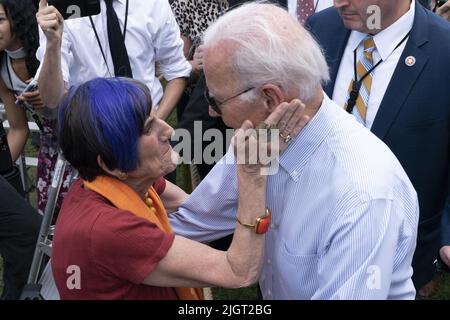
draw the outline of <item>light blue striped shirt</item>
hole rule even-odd
[[[279,158],[279,173],[268,178],[266,202],[272,213],[272,224],[266,236],[264,262],[260,280],[261,290],[265,299],[414,299],[415,291],[411,278],[413,272],[411,263],[416,244],[417,228],[419,212],[417,195],[402,167],[387,146],[326,96],[319,111]],[[179,209],[169,217],[176,233],[203,242],[208,242],[231,233],[235,229],[237,206],[237,182],[235,165],[229,163],[235,158],[229,149],[226,160],[222,159]]]

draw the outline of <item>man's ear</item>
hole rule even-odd
[[[261,88],[265,109],[270,113],[272,113],[278,105],[284,102],[284,92],[279,86],[271,84],[266,84]]]
[[[106,164],[105,164],[100,155],[98,155],[97,158],[97,163],[103,171],[110,175],[120,179],[121,176],[123,176],[123,172],[118,169],[110,170]]]

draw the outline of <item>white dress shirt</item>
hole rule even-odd
[[[419,212],[417,194],[402,167],[387,146],[326,96],[318,112],[279,158],[279,172],[268,177],[266,205],[272,212],[271,226],[265,236],[264,261],[259,281],[264,299],[415,299],[415,291],[411,278],[413,271],[411,265],[416,243]],[[168,215],[175,233],[199,241],[208,242],[232,233],[235,229],[238,200],[237,179],[233,151],[229,150],[225,156],[212,170],[175,213]]]
[[[376,47],[373,53],[374,65],[381,59],[384,61],[371,73],[373,78],[372,83],[367,110],[365,126],[370,129],[373,123],[388,86],[408,40],[404,41],[396,50],[395,48],[410,31],[413,25],[415,12],[415,1],[412,1],[409,11],[393,24],[373,37]],[[363,44],[360,42],[368,35],[352,30],[343,55],[335,83],[333,95],[333,99],[339,106],[344,107],[348,97],[348,90],[350,83],[354,77],[354,51],[357,47],[357,62],[363,54]],[[353,108],[353,114],[358,113],[357,108]],[[360,122],[360,117],[355,116]],[[405,63],[403,60],[399,63]]]
[[[185,58],[183,52],[183,42],[181,38],[179,29],[167,0],[130,0],[125,41],[134,78],[146,84],[150,89],[154,106],[160,102],[163,92],[161,84],[155,76],[155,62],[159,62],[161,71],[167,81],[181,77],[189,77],[192,68]],[[62,68],[63,78],[68,86],[77,85],[97,77],[109,77],[114,76],[114,67],[110,51],[107,30],[106,5],[101,1],[101,13],[92,18],[108,63],[106,65],[104,60],[92,26],[88,17],[68,20],[64,21],[64,30],[62,44]],[[117,0],[113,3],[122,31],[124,27],[126,0]],[[38,59],[42,62],[45,53],[46,43],[45,35],[40,29],[40,47],[37,52]]]
[[[315,12],[318,12],[327,8],[333,6],[333,0],[314,0]],[[288,0],[288,11],[293,17],[297,18],[297,0]]]

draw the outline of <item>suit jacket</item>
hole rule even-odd
[[[413,279],[417,289],[429,281],[434,273],[433,263],[440,247],[440,225],[444,204],[448,194],[449,168],[450,91],[448,87],[450,83],[450,24],[417,4],[413,27],[405,48],[389,84],[371,129],[373,133],[386,143],[397,157],[407,173],[418,194],[420,209],[420,216],[417,246],[413,262],[414,272]],[[351,30],[346,29],[336,9],[330,8],[311,17],[307,26],[321,45],[324,50],[331,74],[331,81],[323,87],[330,98],[333,94],[335,82],[341,61]],[[410,56],[417,58],[415,65],[410,67],[405,64],[405,59]]]
[[[425,7],[428,8],[430,8],[430,0],[419,0],[417,1]]]

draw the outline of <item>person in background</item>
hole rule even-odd
[[[205,132],[211,129],[219,130],[224,138],[226,135],[226,130],[230,129],[225,125],[220,117],[211,117],[208,113],[208,105],[204,95],[206,84],[203,72],[203,53],[201,47],[196,50],[201,41],[202,36],[207,27],[216,20],[219,15],[227,10],[232,10],[240,5],[250,1],[244,0],[220,0],[208,1],[200,0],[194,1],[172,0],[172,8],[179,24],[181,31],[185,41],[185,53],[195,53],[191,62],[194,70],[193,74],[198,74],[198,80],[188,88],[188,93],[180,102],[178,116],[178,123],[177,128],[187,130],[191,137],[196,136],[195,125],[201,123],[201,136]],[[188,160],[194,164],[200,180],[202,180],[210,171],[217,162],[207,163],[202,158],[199,162],[192,154],[190,160],[188,155],[182,154],[183,158]],[[209,244],[213,247],[222,250],[226,250],[231,242],[232,234],[222,239],[217,239]],[[214,157],[217,161],[222,158],[228,147],[229,141],[222,139],[222,152],[217,151]],[[200,141],[191,139],[191,150],[196,150],[195,144],[201,144],[202,153],[212,141]],[[281,6],[286,7],[286,0],[272,1],[277,3]]]
[[[443,263],[446,265],[447,269],[450,268],[450,198],[447,198],[447,200],[442,219],[442,224],[441,245],[442,245],[439,252],[439,256]],[[443,18],[450,22],[450,1],[445,2],[438,7],[436,0],[431,0],[431,7],[435,13],[439,15]],[[434,288],[432,286],[429,291],[433,292]]]
[[[225,1],[219,0],[203,2],[205,1],[190,1],[184,6],[180,5],[185,1],[179,0],[173,0],[172,6],[183,33],[192,39],[185,42],[188,46],[192,42],[195,48],[199,41],[194,39],[199,39],[208,26],[216,19],[222,9],[232,10],[249,1],[243,0],[233,0]],[[225,137],[225,132],[228,128],[220,118],[213,118],[208,113],[208,104],[205,99],[204,92],[206,85],[203,73],[203,54],[201,51],[194,55],[193,69],[200,71],[199,79],[192,88],[186,106],[182,108],[181,116],[178,119],[178,128],[186,129],[194,137],[195,122],[201,122],[201,134],[210,129],[218,129]],[[195,164],[201,180],[205,177],[216,163],[194,162],[194,159],[189,159]],[[285,0],[275,1],[280,6],[286,7],[287,4]],[[201,150],[204,150],[209,143],[208,141],[201,141],[202,145]],[[227,150],[227,142],[225,138],[223,141],[223,150]],[[223,156],[224,152],[220,154],[216,154],[214,158],[219,159]],[[228,246],[226,241],[218,246],[224,248]],[[195,5],[199,6],[203,10],[195,11]],[[209,14],[199,16],[198,12],[205,12]],[[192,151],[195,147],[192,143]],[[195,143],[201,143],[196,140]],[[194,50],[189,51],[194,52]]]
[[[440,1],[435,0],[431,0],[431,7],[433,8],[433,12],[437,13],[437,14],[448,21],[450,21],[450,2],[448,1],[442,4],[441,5],[442,1],[439,2],[441,2],[439,6],[438,7],[438,2]]]
[[[36,9],[31,0],[18,1],[10,0],[1,0],[0,24],[3,38],[0,56],[1,65],[0,90],[0,97],[4,104],[10,127],[8,135],[8,140],[13,161],[17,160],[23,149],[29,134],[28,121],[26,111],[31,115],[38,126],[40,131],[36,184],[37,204],[39,213],[43,214],[47,203],[47,192],[52,180],[53,171],[57,158],[55,123],[56,113],[45,107],[40,95],[39,89],[36,88],[30,92],[21,94],[33,78],[39,66],[39,62],[36,58],[36,52],[39,46],[39,37],[37,21],[35,17]],[[56,206],[56,212],[58,211],[64,195],[68,188],[71,171],[69,166],[64,174],[62,188]]]
[[[298,21],[304,24],[308,18],[314,14],[330,7],[334,5],[334,0],[287,0],[288,6],[288,10],[290,14],[298,19]],[[430,8],[430,0],[418,0],[425,8]]]
[[[162,119],[166,119],[176,105],[184,90],[192,68],[183,55],[183,45],[178,27],[167,0],[100,0],[101,13],[95,16],[78,18],[65,21],[55,7],[48,5],[46,0],[41,0],[37,17],[41,29],[40,46],[36,56],[42,62],[39,74],[40,92],[46,106],[54,108],[58,105],[70,86],[80,84],[97,77],[127,77],[136,79],[146,84],[150,89],[155,112]],[[167,83],[163,94],[163,88],[155,73],[157,63]]]
[[[0,300],[16,300],[20,298],[23,288],[27,281],[38,237],[42,218],[37,212],[8,182],[0,173],[0,253],[3,260],[3,291],[0,296]]]
[[[41,0],[36,18],[41,28],[40,37],[40,46],[36,54],[41,63],[37,75],[41,96],[45,105],[51,108],[56,108],[69,87],[97,77],[125,76],[135,78],[145,83],[151,90],[156,112],[163,120],[169,115],[180,97],[186,85],[186,79],[191,71],[191,67],[184,57],[182,52],[183,44],[179,36],[179,31],[167,0],[148,1],[140,0],[129,2],[129,0],[101,0],[101,14],[91,17],[85,17],[65,21],[55,7],[49,6],[45,0]],[[52,158],[44,172],[49,178],[38,181],[38,189],[46,193],[58,153],[56,140],[48,140],[46,144],[48,153]],[[163,96],[163,87],[155,75],[155,66],[158,61],[162,73],[168,82]],[[59,199],[63,198],[70,183],[70,167],[64,177]],[[39,202],[39,206],[45,208],[46,198]]]
[[[304,24],[307,19],[312,15],[317,12],[319,12],[333,5],[333,0],[288,0],[288,10],[291,15],[295,18],[297,18],[300,23]]]
[[[442,215],[449,188],[450,120],[450,92],[446,90],[436,90],[436,86],[450,83],[450,64],[444,63],[450,55],[450,24],[424,8],[417,1],[405,0],[334,0],[335,6],[313,16],[308,20],[309,28],[323,48],[331,71],[331,80],[324,89],[340,107],[353,114],[358,121],[369,129],[389,147],[399,160],[418,193],[420,212],[417,247],[413,261],[414,274],[413,280],[419,296],[429,296],[426,284],[431,283],[434,287],[435,261],[442,246],[440,233],[449,233],[450,226],[441,226]],[[373,13],[367,10],[370,5],[378,5],[381,14],[379,23],[368,24]]]
[[[0,98],[4,105],[10,126],[8,133],[8,141],[13,161],[16,161],[22,152],[29,134],[27,118],[25,111],[25,106],[16,105],[16,101],[33,77],[39,65],[35,55],[37,49],[39,45],[37,22],[34,16],[36,10],[31,1],[22,1],[0,0],[0,29],[2,41],[0,43]],[[38,89],[26,94],[26,97],[31,97],[28,102],[38,107],[43,107],[41,99],[40,101]]]
[[[35,54],[38,44],[37,22],[34,16],[36,10],[31,1],[0,0],[0,97],[5,107],[8,120],[10,125],[7,140],[12,159],[15,162],[22,152],[29,133],[27,118],[23,105],[17,105],[16,100],[31,79],[38,66]],[[8,183],[0,174],[0,253],[3,259],[3,275],[4,287],[0,299],[18,299],[27,280],[41,223],[41,217],[36,212]],[[31,109],[32,105],[39,107],[42,106],[38,91],[34,90],[21,97]]]
[[[228,8],[228,0],[211,0],[213,1],[201,0],[192,1],[184,0],[172,0],[171,7],[181,32],[181,37],[184,43],[184,47],[183,51],[185,56],[188,60],[192,67],[192,71],[187,88],[177,107],[177,116],[179,121],[182,117],[183,112],[198,79],[202,71],[203,55],[201,47],[201,40],[203,33],[211,23],[215,21],[218,16]]]
[[[419,3],[424,7],[428,9],[430,9],[430,2],[434,0],[418,0]]]

